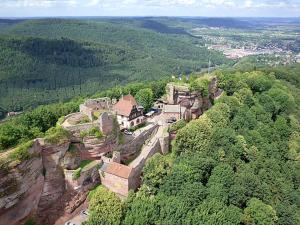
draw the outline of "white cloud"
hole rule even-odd
[[[253,15],[252,12],[264,12],[268,10],[276,15],[279,14],[274,12],[277,11],[281,9],[287,11],[296,12],[300,11],[300,0],[0,0],[0,10],[5,11],[5,9],[12,11],[17,10],[29,11],[34,9],[38,12],[37,8],[50,8],[54,11],[59,10],[64,13],[64,9],[73,10],[75,14],[80,12],[80,15],[84,11],[86,15],[89,15],[89,11],[99,10],[102,14],[111,11],[123,13],[125,11],[134,14],[142,14],[143,10],[149,14],[154,14],[154,15],[166,13],[168,15],[175,11],[178,14],[182,14],[182,12],[188,12],[184,14],[189,15],[189,12],[199,12],[199,15],[206,14],[206,12],[213,11],[217,17],[225,12],[230,15],[235,13],[247,16],[248,14]]]
[[[78,0],[2,0],[2,2],[0,2],[0,6],[5,7],[12,7],[10,8],[17,7],[21,7],[25,8],[38,7],[44,8],[51,7],[58,5],[63,5],[76,7],[74,6],[78,5]]]

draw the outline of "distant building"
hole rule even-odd
[[[164,105],[163,109],[162,111],[165,118],[166,119],[172,118],[173,117],[177,119],[178,120],[183,119],[187,119],[187,114],[186,107],[185,107],[178,105]]]
[[[169,83],[166,88],[167,92],[166,100],[167,104],[165,104],[162,111],[165,118],[174,117],[178,119],[183,119],[187,120],[191,119],[195,119],[202,115],[205,110],[209,109],[212,105],[212,101],[217,98],[222,94],[222,90],[218,88],[218,83],[216,77],[208,77],[208,95],[204,96],[201,92],[191,91],[188,84],[182,83]]]
[[[123,128],[130,128],[135,126],[138,125],[144,121],[143,112],[143,108],[139,106],[138,105],[135,99],[131,94],[124,96],[113,106],[113,110],[116,112],[118,122],[122,129]]]

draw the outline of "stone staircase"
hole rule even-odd
[[[104,154],[113,150],[116,146],[116,145],[115,141],[105,141],[102,139],[100,140],[96,138],[89,138],[91,137],[83,139],[83,142],[85,146],[85,150],[81,150],[80,155],[81,153],[81,159],[84,160],[99,160]]]

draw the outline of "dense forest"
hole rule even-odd
[[[84,96],[92,94],[104,89],[129,82],[147,80],[155,80],[164,77],[168,77],[172,74],[188,73],[208,67],[208,62],[210,57],[213,66],[233,63],[220,53],[207,50],[202,40],[154,22],[145,22],[140,26],[132,26],[113,21],[99,20],[40,19],[32,20],[18,21],[14,23],[3,22],[0,40],[0,106],[7,111],[27,109],[42,104],[46,104],[60,100],[64,101],[79,95]],[[163,33],[157,32],[147,28],[168,29]]]
[[[143,173],[143,184],[137,193],[132,193],[124,203],[115,195],[100,186],[89,194],[91,215],[87,225],[108,224],[203,224],[207,225],[258,224],[270,225],[275,224],[288,225],[300,223],[300,167],[299,158],[300,134],[299,111],[296,105],[299,103],[299,67],[285,68],[286,72],[281,72],[282,68],[259,71],[240,72],[236,71],[216,71],[220,86],[227,92],[204,115],[179,129],[170,154],[166,156],[156,155],[148,161]],[[296,91],[291,91],[285,84],[294,78],[298,79],[290,83]]]
[[[219,84],[226,94],[214,102],[214,106],[198,119],[172,128],[177,131],[177,136],[172,145],[172,152],[165,156],[157,154],[148,161],[143,172],[143,184],[139,191],[131,194],[125,201],[121,201],[115,194],[100,186],[89,193],[90,211],[90,218],[86,225],[111,224],[189,224],[221,225],[241,224],[288,225],[300,223],[300,147],[300,92],[299,65],[287,67],[269,68],[252,71],[221,70],[213,72],[219,79]],[[31,138],[44,136],[48,129],[54,126],[61,116],[78,110],[78,105],[84,99],[75,99],[71,102],[40,107],[8,121],[0,127],[0,147],[2,151],[17,145],[24,146]],[[140,89],[150,88],[156,98],[163,94],[167,79],[162,81],[149,83],[134,83],[124,86],[120,86],[96,94],[95,96],[106,96],[117,98],[129,92],[135,95]]]

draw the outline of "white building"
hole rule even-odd
[[[144,121],[143,112],[143,108],[138,106],[137,102],[136,101],[133,96],[129,94],[129,95],[124,96],[115,104],[113,108],[117,116],[117,118],[118,122],[122,129],[123,128],[127,128],[125,129],[131,128],[137,125],[138,125]]]

